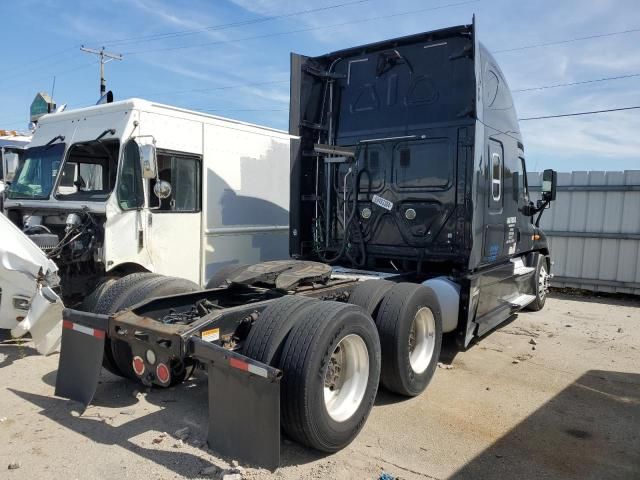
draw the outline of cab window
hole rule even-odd
[[[152,194],[150,204],[159,211],[174,212],[200,212],[201,192],[201,161],[200,157],[186,153],[157,151],[158,173],[159,178],[171,184],[171,194],[168,198],[160,200]],[[156,181],[151,179],[150,186],[152,191]]]
[[[113,190],[116,180],[117,161],[119,145],[117,140],[96,141],[77,144],[70,147],[67,158],[62,167],[55,197],[61,200],[74,200],[81,199],[86,200],[101,201],[105,200]]]
[[[126,210],[142,208],[144,204],[144,197],[140,163],[139,149],[137,144],[134,140],[130,140],[126,145],[124,149],[117,190],[118,202],[121,209]]]

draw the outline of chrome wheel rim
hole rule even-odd
[[[412,323],[409,338],[409,358],[411,367],[415,374],[422,374],[428,367],[432,359],[435,348],[436,332],[435,319],[430,308],[426,307],[422,307],[416,314]]]
[[[369,356],[367,347],[364,341],[359,335],[349,334],[342,339],[335,347],[324,373],[324,398],[325,406],[330,417],[337,422],[342,422],[350,418],[357,410],[362,402],[367,388],[369,373]]]
[[[546,269],[543,264],[540,269],[539,277],[538,282],[538,295],[541,300],[544,300],[548,289],[548,275]]]

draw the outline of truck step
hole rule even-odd
[[[515,258],[510,260],[512,264],[513,262],[514,268],[514,275],[517,276],[525,275],[535,271],[535,267],[527,267],[524,263],[522,258]]]
[[[536,299],[535,295],[527,294],[522,294],[518,296],[509,300],[509,303],[514,307],[524,307]]]

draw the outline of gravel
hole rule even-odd
[[[28,342],[19,348],[11,342],[0,342],[0,354],[7,357],[0,369],[0,460],[8,471],[1,478],[99,478],[140,479],[210,478],[232,480],[378,479],[383,472],[405,480],[444,479],[578,479],[583,480],[640,478],[640,328],[640,301],[574,297],[553,294],[542,312],[525,312],[462,352],[454,352],[451,339],[446,340],[441,365],[426,393],[412,399],[400,398],[381,389],[369,419],[355,441],[337,454],[327,455],[311,451],[283,437],[281,447],[281,468],[273,473],[219,457],[206,446],[208,412],[206,375],[200,373],[190,382],[170,389],[154,389],[141,395],[142,387],[103,372],[93,403],[80,417],[70,413],[78,406],[53,395],[58,356],[40,357]]]

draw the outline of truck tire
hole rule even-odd
[[[367,280],[357,285],[349,297],[348,303],[360,306],[370,315],[374,318],[376,315],[383,298],[386,294],[396,283],[385,280]]]
[[[253,359],[272,366],[277,366],[285,340],[292,329],[301,318],[301,312],[312,303],[319,301],[308,297],[288,295],[276,300],[263,311],[252,327],[245,341],[243,348],[243,354]]]
[[[180,278],[157,275],[143,278],[138,282],[131,284],[129,289],[124,291],[114,304],[115,311],[119,311],[137,304],[147,299],[160,296],[187,293],[199,290],[199,286],[193,282]],[[109,342],[113,360],[121,376],[128,378],[135,381],[140,381],[133,369],[132,365],[133,355],[129,344],[121,340],[114,339]],[[184,365],[171,364],[171,386],[181,383],[186,377],[186,370]]]
[[[533,280],[534,284],[534,290],[536,297],[532,302],[525,307],[527,310],[534,311],[539,311],[543,309],[546,303],[548,275],[549,275],[548,268],[547,257],[543,255],[539,255],[536,267],[535,275]]]
[[[117,306],[115,303],[120,296],[135,283],[147,278],[158,277],[158,275],[148,272],[137,272],[116,280],[105,287],[97,297],[94,302],[94,306],[90,311],[100,314],[108,314],[115,313]],[[107,337],[105,341],[103,359],[103,367],[111,373],[118,376],[124,376],[123,372],[119,369],[114,359],[111,346],[111,340]]]
[[[376,323],[380,337],[382,354],[381,383],[388,390],[406,396],[417,396],[426,388],[435,371],[440,353],[442,338],[442,319],[436,295],[430,287],[408,283],[400,283],[391,288],[384,298],[378,312]]]
[[[125,291],[121,297],[116,300],[117,307],[116,311],[131,307],[148,299],[169,295],[192,292],[200,290],[199,286],[193,282],[182,278],[160,275],[142,281],[138,284],[133,285],[129,290]]]
[[[148,272],[136,272],[121,278],[112,283],[100,296],[96,303],[94,313],[105,314],[111,314],[116,312],[118,307],[115,303],[117,299],[133,286],[144,279],[154,277],[159,277],[159,275]]]
[[[244,264],[231,264],[223,267],[216,271],[206,284],[205,289],[209,289],[216,288],[223,286],[226,282],[228,277],[241,270],[248,266]]]
[[[102,295],[118,278],[116,277],[108,277],[104,279],[104,280],[97,284],[95,289],[88,296],[84,298],[79,308],[81,311],[90,312],[94,312],[99,299]]]
[[[334,452],[343,448],[353,440],[362,428],[371,410],[378,388],[381,357],[379,339],[373,320],[358,306],[330,301],[313,302],[301,312],[303,316],[290,333],[285,343],[279,365],[283,373],[281,388],[281,420],[284,431],[293,439],[303,444],[324,452]]]

